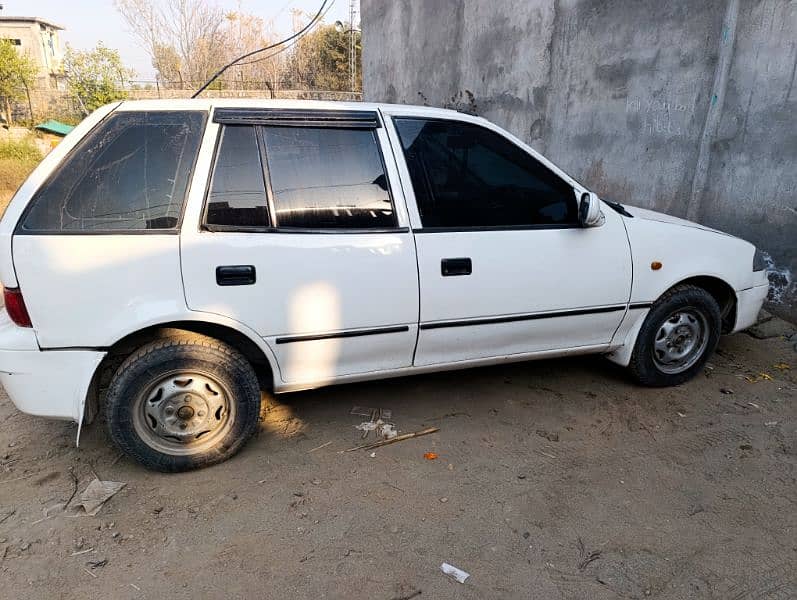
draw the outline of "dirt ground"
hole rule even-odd
[[[797,597],[797,355],[792,327],[774,319],[753,332],[724,338],[704,375],[689,384],[661,391],[633,386],[623,371],[598,357],[536,362],[337,387],[279,397],[266,413],[260,434],[236,457],[223,465],[189,474],[164,475],[148,472],[117,454],[99,423],[87,428],[79,449],[74,448],[75,425],[20,415],[4,394],[0,398],[0,597],[5,599],[162,598],[334,598],[382,600],[413,598],[647,598],[787,599]],[[439,433],[366,452],[339,453],[361,441],[353,405],[389,408],[402,433],[436,425]],[[77,476],[79,494],[94,476],[128,484],[93,517],[50,508],[69,499],[75,488],[70,472]],[[471,574],[463,585],[439,571],[444,560]]]
[[[8,204],[13,196],[14,192],[9,190],[4,189],[0,189],[0,217],[3,215]]]

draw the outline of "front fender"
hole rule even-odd
[[[630,304],[654,301],[670,288],[685,280],[697,277],[712,277],[725,283],[735,292],[751,287],[756,284],[752,264],[755,247],[744,240],[710,230],[670,223],[631,218],[625,220],[633,257],[633,281]],[[654,263],[660,263],[662,267],[655,269]]]

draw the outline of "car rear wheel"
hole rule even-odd
[[[689,285],[683,285],[670,290],[654,303],[640,330],[629,366],[632,373],[640,383],[650,386],[664,386],[677,385],[690,379],[700,372],[708,358],[717,346],[721,328],[720,309],[715,299],[704,289]]]
[[[150,469],[169,472],[185,471],[222,462],[236,453],[257,429],[260,411],[260,391],[256,375],[251,365],[239,352],[222,342],[202,336],[158,340],[144,346],[127,358],[118,369],[110,384],[106,400],[106,417],[111,437],[122,451]]]

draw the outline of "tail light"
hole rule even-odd
[[[20,327],[33,327],[20,289],[18,288],[4,288],[3,294],[6,311],[13,322]]]

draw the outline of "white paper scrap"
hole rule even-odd
[[[443,572],[457,580],[460,583],[464,583],[470,574],[449,564],[444,562],[440,567]]]

